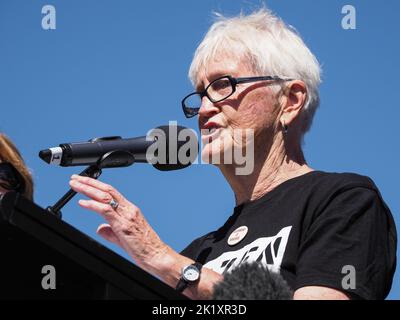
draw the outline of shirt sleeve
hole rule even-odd
[[[390,290],[396,263],[396,232],[392,216],[377,190],[370,189],[363,187],[352,187],[352,188],[338,192],[316,216],[310,226],[306,231],[301,242],[296,269],[295,290],[307,286],[323,286],[333,288],[347,293],[351,298],[362,299],[384,299]]]

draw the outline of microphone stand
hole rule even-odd
[[[102,169],[108,168],[127,167],[132,165],[135,161],[134,155],[126,151],[117,150],[109,152],[100,158],[96,163],[89,166],[78,175],[84,176],[96,179],[102,174]],[[56,216],[60,219],[62,219],[62,214],[61,209],[78,193],[70,188],[53,206],[48,206],[46,209],[48,212]]]

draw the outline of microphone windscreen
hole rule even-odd
[[[194,130],[182,126],[174,125],[164,125],[156,128],[156,130],[161,130],[165,136],[165,147],[162,151],[166,153],[160,156],[160,150],[157,155],[159,159],[163,159],[165,161],[159,161],[152,166],[161,171],[167,171],[183,169],[191,165],[197,158],[199,147],[197,136]]]
[[[269,271],[266,267],[259,263],[243,263],[231,271],[225,274],[223,280],[215,285],[214,288],[213,299],[218,300],[293,300],[293,293],[287,283],[279,273]]]

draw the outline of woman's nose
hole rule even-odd
[[[199,110],[199,114],[201,117],[205,117],[209,118],[216,114],[220,112],[220,109],[205,96],[202,99],[202,101],[201,106]]]

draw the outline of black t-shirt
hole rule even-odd
[[[182,254],[221,274],[231,270],[244,262],[260,262],[273,271],[279,272],[293,290],[306,286],[324,286],[347,292],[352,298],[373,299],[384,299],[390,290],[396,263],[396,249],[397,241],[395,225],[389,209],[384,202],[376,186],[370,178],[352,173],[328,173],[320,171],[313,171],[282,183],[261,198],[235,207],[233,214],[221,228],[195,240],[183,250]]]

